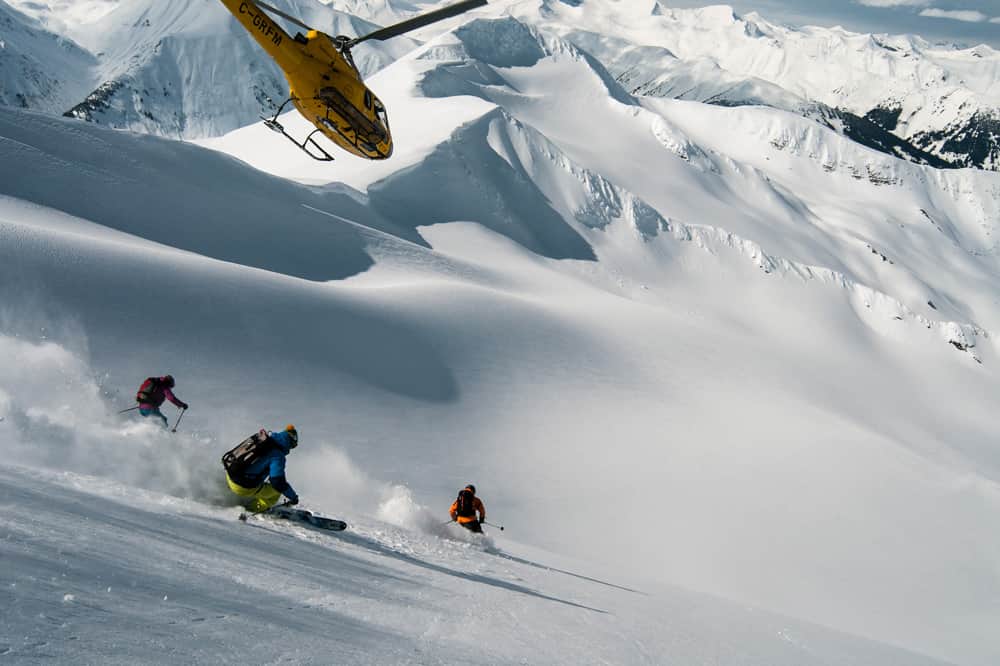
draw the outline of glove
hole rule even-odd
[[[187,410],[189,406],[187,403],[181,403],[180,408],[183,410]]]
[[[286,505],[290,506],[294,506],[298,504],[299,503],[299,499],[300,498],[296,497],[294,498],[290,498],[286,501]]]

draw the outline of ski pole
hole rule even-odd
[[[183,416],[186,411],[186,408],[182,410],[174,426],[171,431],[172,433],[176,433],[177,429],[178,426]]]
[[[443,523],[442,522],[442,526],[446,526],[454,522],[456,522],[455,519],[452,519]]]
[[[501,525],[496,524],[485,521],[481,521],[482,523],[490,526],[499,528],[502,531],[504,531],[504,527]]]
[[[122,414],[131,411],[139,409],[139,406],[135,406],[130,408],[122,410],[117,412],[118,414]]]

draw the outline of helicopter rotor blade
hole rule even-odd
[[[382,41],[401,35],[405,33],[460,14],[475,8],[487,5],[489,0],[463,0],[463,1],[405,20],[399,23],[382,28],[374,32],[353,39],[346,44],[346,48],[349,49],[361,42],[371,39]]]
[[[259,0],[254,0],[255,3],[262,8],[272,13],[285,19],[298,26],[303,28],[309,32],[315,29],[292,16],[274,7]]]

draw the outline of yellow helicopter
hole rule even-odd
[[[345,150],[355,155],[374,160],[386,159],[392,154],[393,144],[385,107],[379,99],[364,83],[351,54],[351,49],[361,42],[372,39],[382,41],[487,4],[487,0],[466,0],[423,14],[359,37],[331,36],[311,28],[297,19],[259,0],[220,0],[283,70],[290,87],[289,97],[278,109],[272,118],[262,118],[268,127],[283,135],[314,159],[331,162],[334,158],[312,138],[319,132]],[[277,118],[289,101],[317,128],[300,142],[286,132]],[[306,34],[298,33],[293,37],[280,27],[264,10],[285,19],[306,30]]]

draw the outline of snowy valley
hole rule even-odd
[[[356,53],[368,83],[386,104],[396,145],[392,159],[371,163],[338,150],[332,164],[316,163],[256,120],[287,91],[283,76],[217,2],[25,2],[0,2],[0,447],[10,463],[0,475],[0,655],[17,663],[436,663],[627,664],[993,664],[1000,660],[996,600],[1000,590],[1000,466],[994,398],[1000,388],[1000,176],[992,143],[973,168],[937,168],[934,159],[962,166],[973,152],[947,143],[997,103],[999,54],[987,48],[946,50],[912,37],[853,35],[833,29],[784,27],[722,7],[682,11],[653,0],[504,0]],[[350,529],[335,535],[261,517],[241,524],[218,458],[249,433],[292,421],[303,442],[288,458],[288,474],[308,509],[347,520]],[[333,33],[355,34],[443,4],[397,0],[283,1],[275,5]],[[190,409],[176,435],[126,413],[141,378],[170,371]],[[445,523],[455,492],[472,480],[503,530],[476,539]],[[877,141],[906,143],[901,150],[855,141],[832,110],[863,118],[892,98],[903,109]],[[928,115],[955,95],[928,83],[941,73],[965,103]],[[280,120],[297,137],[312,127],[293,110]]]

